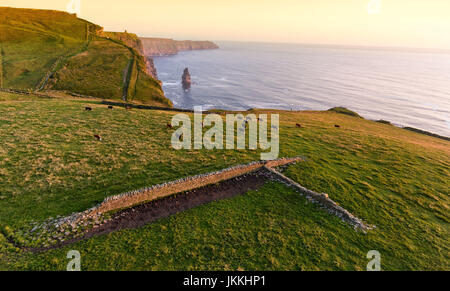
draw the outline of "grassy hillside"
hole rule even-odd
[[[170,148],[171,131],[165,127],[175,113],[163,111],[108,109],[96,101],[80,99],[49,99],[0,93],[0,228],[0,269],[39,270],[65,270],[67,250],[81,251],[83,270],[206,270],[365,270],[367,263],[366,255],[369,250],[380,250],[383,270],[450,270],[450,250],[448,243],[450,227],[448,178],[450,174],[450,142],[336,112],[280,112],[281,157],[305,156],[307,161],[288,168],[286,175],[312,190],[329,193],[330,197],[352,213],[378,228],[365,235],[358,232],[279,183],[268,182],[261,190],[196,208],[138,229],[121,231],[94,238],[59,249],[36,254],[16,249],[5,239],[10,233],[20,242],[22,229],[28,229],[33,222],[42,222],[48,218],[88,209],[108,196],[139,188],[259,159],[259,151],[175,151]],[[93,138],[94,133],[101,135],[104,141],[98,142]],[[84,112],[84,106],[93,106],[93,112]]]
[[[0,76],[2,88],[7,88],[25,90],[67,90],[75,93],[108,99],[121,99],[162,106],[171,106],[170,100],[166,99],[158,81],[147,75],[144,58],[135,50],[124,42],[114,40],[102,37],[102,28],[68,13],[56,11],[8,8],[0,7],[0,22],[1,64],[2,72]],[[128,96],[129,78],[128,65],[136,60],[143,61],[144,65],[137,66],[135,74],[142,81],[133,83],[133,95]]]

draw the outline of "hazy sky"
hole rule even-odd
[[[24,7],[35,8],[65,10],[71,1],[81,1],[81,17],[101,25],[107,30],[134,32],[141,36],[156,36],[180,39],[191,39],[290,42],[358,45],[399,46],[450,49],[450,0],[129,0],[123,1],[111,0],[0,0],[0,6]],[[377,2],[381,2],[381,9],[377,9]],[[375,3],[368,10],[369,2]]]

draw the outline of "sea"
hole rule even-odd
[[[450,53],[400,49],[284,44],[228,42],[215,42],[221,47],[217,50],[185,51],[173,56],[157,57],[153,59],[165,93],[177,108],[191,109],[195,106],[203,106],[204,110],[214,109],[243,110],[254,108],[296,110],[324,110],[340,106],[355,111],[365,118],[373,120],[386,120],[397,126],[408,126],[450,137]],[[185,68],[189,68],[193,84],[190,90],[182,90],[181,77]]]

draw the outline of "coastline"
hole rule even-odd
[[[156,57],[176,55],[180,52],[184,51],[199,50],[204,50],[219,49],[220,47],[215,43],[211,41],[202,41],[180,40],[176,40],[164,38],[154,38],[140,37],[139,39],[142,45],[143,49],[143,54],[147,57]]]
[[[433,75],[426,79],[420,79],[419,83],[405,71],[409,63],[411,56],[398,51],[385,55],[383,50],[376,53],[341,49],[337,50],[324,49],[319,51],[297,46],[278,47],[275,43],[262,46],[246,43],[219,43],[220,51],[186,52],[171,56],[155,57],[154,62],[162,82],[165,94],[178,108],[189,109],[194,105],[203,105],[205,109],[244,110],[251,108],[266,108],[288,110],[325,110],[337,106],[342,106],[358,112],[367,119],[377,121],[383,118],[398,127],[414,128],[444,137],[449,137],[447,99],[442,99],[446,86],[441,77]],[[195,84],[189,92],[181,91],[180,78],[184,67],[189,67]],[[439,55],[433,60],[424,56],[415,66],[413,73],[432,66],[437,66],[443,70],[442,66],[438,65],[443,57]],[[389,64],[400,58],[394,70],[385,70],[385,65]],[[365,64],[381,63],[371,71]],[[414,82],[418,88],[413,92],[407,91]],[[316,64],[315,59],[324,59],[323,64]],[[355,58],[365,62],[355,64]],[[432,85],[436,88],[432,91],[426,90]],[[238,59],[246,59],[245,65]],[[287,75],[286,69],[293,73]],[[292,64],[293,59],[297,60]]]

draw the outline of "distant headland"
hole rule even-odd
[[[157,56],[164,56],[175,55],[181,51],[198,50],[202,50],[217,49],[220,47],[218,45],[210,41],[193,41],[189,40],[181,41],[171,39],[161,38],[140,38],[143,46],[144,51],[144,55],[148,57]]]

